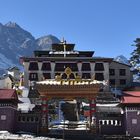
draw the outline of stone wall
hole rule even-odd
[[[6,130],[10,132],[15,132],[16,120],[15,121],[16,117],[16,110],[14,108],[10,107],[6,106],[8,107],[1,107],[0,110],[0,130],[3,131],[1,130]]]

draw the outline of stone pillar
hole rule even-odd
[[[82,77],[82,69],[81,71],[82,67],[82,62],[80,60],[78,63],[77,61],[78,71],[79,71],[78,74],[79,75]]]
[[[95,62],[90,62],[91,72],[91,78],[94,79],[95,77],[95,69],[94,71],[95,67]]]
[[[38,81],[42,81],[43,80],[43,76],[41,68],[42,68],[42,62],[38,62],[38,69],[39,67],[38,74]]]
[[[51,79],[54,79],[55,77],[55,62],[53,60],[51,63]]]
[[[109,80],[109,63],[108,62],[104,62],[104,80],[106,80],[104,81]]]
[[[45,133],[44,134],[48,132],[48,99],[46,97],[42,97],[42,112],[41,125],[41,133]]]
[[[104,90],[108,91],[109,89],[109,63],[108,62],[104,62],[104,79],[106,83],[105,87],[106,85],[106,89]]]
[[[27,87],[28,87],[29,73],[29,69],[28,71],[29,67],[29,62],[25,62],[23,63],[24,67],[24,86]]]

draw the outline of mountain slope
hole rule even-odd
[[[27,31],[23,29],[17,24],[13,22],[8,22],[8,23],[4,25],[0,23],[0,67],[1,69],[5,69],[12,66],[20,66],[19,61],[19,57],[24,56],[31,56],[33,55],[33,51],[37,49],[39,50],[42,49],[51,49],[51,44],[54,43],[59,43],[60,41],[55,36],[51,35],[45,36],[38,39],[35,39],[30,32]]]
[[[60,43],[60,40],[54,36],[52,35],[46,35],[48,36],[44,36],[37,39],[36,42],[38,46],[37,50],[38,49],[45,50],[51,50],[51,45],[54,43]]]

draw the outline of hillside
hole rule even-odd
[[[35,37],[29,32],[20,27],[19,25],[13,22],[8,22],[8,23],[4,25],[0,23],[0,69],[5,69],[12,66],[16,66],[21,67],[20,63],[19,62],[19,57],[24,56],[31,56],[33,55],[33,51],[37,49],[38,50],[46,50],[51,49],[51,44],[54,43],[59,43],[60,41],[56,37],[52,35],[48,35],[35,39]]]

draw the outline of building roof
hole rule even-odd
[[[0,89],[0,100],[9,99],[7,100],[12,99],[17,99],[17,97],[16,90],[12,89]]]
[[[133,104],[131,103],[136,104],[140,104],[140,91],[124,91],[124,95],[121,101],[122,104]]]
[[[52,44],[52,50],[59,51],[64,51],[64,45],[65,45],[65,47],[66,51],[70,51],[74,50],[74,48],[75,44],[57,44]]]
[[[41,96],[46,96],[48,98],[57,98],[55,97],[63,98],[67,98],[72,99],[76,97],[78,97],[95,98],[99,92],[100,89],[103,83],[92,81],[75,81],[71,80],[67,81],[63,80],[62,81],[52,80],[48,80],[44,81],[36,82],[36,88]]]
[[[132,66],[129,64],[122,63],[114,60],[111,62],[117,63],[123,65],[130,67]]]
[[[97,112],[101,112],[110,113],[120,113],[121,111],[120,107],[118,105],[120,104],[116,103],[110,103],[108,104],[96,104]]]
[[[88,80],[88,79],[80,81],[73,80],[67,81],[69,80],[61,80],[59,81],[51,79],[49,80],[48,80],[36,82],[37,84],[48,85],[88,85],[101,84],[105,84],[105,82],[94,80]]]
[[[37,57],[63,57],[64,59],[64,54],[66,54],[66,57],[92,57],[94,53],[94,51],[77,51],[73,50],[61,51],[52,51],[54,50],[51,51],[37,50],[34,51],[34,56]]]
[[[96,57],[20,57],[20,61],[21,63],[25,62],[36,61],[40,62],[45,61],[57,61],[55,60],[60,61],[65,61],[63,60],[68,61],[74,60],[75,62],[88,61],[88,62],[90,61],[93,62],[98,61],[102,62],[100,61],[107,62],[112,62],[113,59],[112,58],[108,58]]]
[[[8,74],[4,74],[4,75],[0,77],[0,80],[3,80],[9,77],[9,79],[13,82],[14,81],[14,77],[12,75]]]
[[[140,91],[125,91],[123,92],[125,96],[131,96],[136,97],[140,97]]]
[[[35,50],[34,52],[34,56],[36,57],[21,57],[20,59],[21,63],[25,62],[34,61],[54,61],[56,60],[61,61],[65,61],[63,60],[67,61],[72,60],[79,62],[77,61],[90,61],[94,62],[97,61],[110,62],[114,59],[112,58],[95,57],[93,57],[94,51],[78,51],[74,50],[74,48],[75,44],[70,44],[65,42],[67,41],[63,40],[61,43],[53,44],[52,45],[52,50],[46,50],[48,51],[40,50]]]
[[[6,70],[10,71],[19,70],[19,68],[15,66],[13,67],[11,67]]]
[[[128,96],[124,96],[121,102],[123,104],[140,104],[140,97],[136,97]]]

